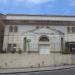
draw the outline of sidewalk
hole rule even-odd
[[[52,67],[48,67],[36,68],[25,68],[13,69],[0,69],[0,74],[5,74],[18,73],[26,73],[33,72],[46,71],[58,70],[65,69],[75,68],[75,65],[71,65],[73,66],[60,66]]]

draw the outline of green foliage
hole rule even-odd
[[[65,54],[69,54],[70,53],[68,47],[65,47],[62,53]]]
[[[5,49],[0,51],[0,53],[7,53],[6,47]]]
[[[22,51],[19,47],[18,53],[21,54],[22,54]]]

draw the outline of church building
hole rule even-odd
[[[24,14],[1,14],[0,19],[0,40],[1,52],[5,51],[5,52],[9,53],[21,51],[26,53],[31,53],[46,54],[57,53],[61,53],[68,51],[68,53],[75,53],[75,16],[69,16],[53,15],[34,15],[30,14],[32,15]]]

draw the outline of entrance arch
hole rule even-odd
[[[46,36],[44,35],[40,37],[39,41],[44,42],[49,42],[49,38]]]
[[[49,37],[45,35],[42,35],[39,39],[39,50],[40,54],[49,54],[50,53],[49,44]]]

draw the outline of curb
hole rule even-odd
[[[1,75],[8,74],[16,74],[25,73],[30,73],[37,72],[41,72],[45,71],[43,72],[47,71],[51,71],[62,70],[67,69],[71,69],[75,68],[75,67],[68,67],[64,68],[60,68],[56,69],[44,70],[38,70],[32,71],[20,72],[10,72],[4,73],[0,73]]]

